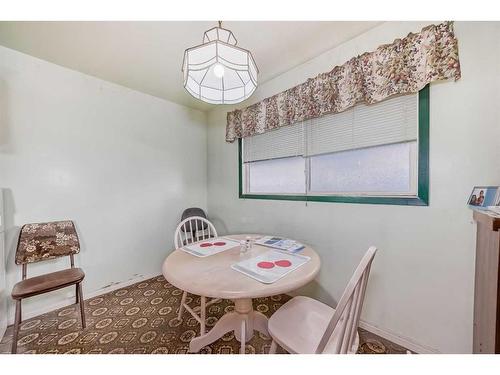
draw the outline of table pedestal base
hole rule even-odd
[[[238,299],[234,300],[235,304],[234,312],[227,313],[221,318],[209,332],[201,336],[195,338],[190,341],[189,352],[197,352],[205,346],[219,339],[230,331],[234,331],[236,339],[241,343],[240,351],[241,355],[245,353],[245,343],[249,341],[253,336],[255,330],[269,336],[267,327],[268,323],[268,318],[263,314],[253,310],[252,299]]]

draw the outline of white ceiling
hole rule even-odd
[[[212,107],[191,97],[183,88],[181,69],[183,52],[187,48],[201,43],[204,31],[216,25],[216,22],[197,21],[119,22],[0,22],[0,44],[57,64],[149,94],[197,109],[208,110]],[[325,22],[299,21],[245,21],[231,22],[223,22],[223,27],[231,29],[238,40],[238,45],[251,51],[260,70],[259,83],[264,82],[376,26],[381,22],[357,22],[339,21]]]

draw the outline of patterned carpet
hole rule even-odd
[[[177,312],[182,292],[167,282],[162,276],[150,279],[85,301],[85,312],[87,319],[87,328],[81,331],[77,305],[73,305],[50,312],[22,322],[18,342],[18,353],[70,353],[77,354],[108,353],[149,353],[187,353],[190,340],[199,333],[199,324],[189,313],[185,312],[181,321],[177,320]],[[406,349],[363,330],[359,330],[361,342],[359,353],[393,354],[406,353]],[[209,353],[225,354],[239,353],[239,343],[235,338],[233,333],[228,333],[219,340],[203,348],[200,353]],[[291,298],[286,295],[279,295],[254,300],[254,308],[269,317],[283,304]],[[234,306],[231,301],[224,300],[208,308],[206,321],[207,329],[211,328],[224,313],[233,310]],[[269,337],[256,332],[255,336],[246,344],[246,353],[267,353],[271,342]],[[12,325],[0,344],[0,353],[10,353],[12,337]],[[199,303],[199,297],[189,295],[187,302],[193,307]]]

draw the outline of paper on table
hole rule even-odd
[[[231,266],[231,268],[263,283],[269,284],[275,282],[309,261],[310,257],[297,254],[283,252],[274,250],[271,250],[256,257],[239,262]]]
[[[239,246],[239,242],[231,240],[224,238],[210,238],[199,242],[195,243],[182,247],[181,250],[198,257],[205,257],[219,253]]]

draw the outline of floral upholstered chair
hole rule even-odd
[[[12,353],[16,353],[19,328],[21,320],[21,303],[22,299],[56,290],[73,285],[76,285],[76,301],[80,306],[82,326],[85,329],[85,317],[81,284],[85,275],[82,269],[74,267],[74,255],[80,252],[79,240],[73,221],[57,221],[55,222],[26,224],[21,229],[18,242],[15,261],[17,265],[22,265],[22,280],[15,285],[12,291],[12,297],[16,302],[16,308],[13,340],[12,345]],[[27,264],[57,258],[63,256],[70,256],[70,268],[30,278],[27,278]]]

